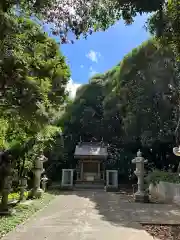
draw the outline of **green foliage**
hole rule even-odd
[[[49,38],[38,25],[29,20],[19,17],[14,17],[14,21],[15,29],[13,34],[11,34],[11,41],[7,36],[7,42],[5,38],[3,47],[3,51],[7,50],[1,54],[0,70],[1,72],[1,99],[0,97],[1,106],[0,110],[8,117],[14,114],[19,115],[29,121],[37,127],[41,123],[43,123],[53,119],[59,107],[64,101],[66,97],[65,92],[65,87],[68,81],[70,75],[69,70],[65,62],[65,58],[60,53],[58,46],[55,41]]]
[[[7,146],[8,145],[6,141],[6,136],[8,125],[7,121],[5,119],[1,118],[0,119],[0,127],[1,125],[0,130],[0,151],[1,149],[4,150]]]
[[[32,169],[35,160],[42,152],[49,151],[52,149],[54,142],[55,144],[55,139],[56,135],[60,133],[61,129],[58,127],[50,125],[47,125],[39,132],[32,138],[26,141],[22,147],[20,149],[18,145],[17,148],[17,155],[18,155],[16,160],[18,160],[19,159],[21,163],[20,166],[22,168],[22,172],[24,170],[28,171]]]
[[[178,174],[176,173],[162,171],[156,170],[152,171],[154,172],[149,173],[147,177],[146,176],[146,180],[149,184],[151,183],[155,185],[159,183],[161,181],[173,183],[180,183],[180,178]]]
[[[174,59],[176,60],[174,64],[174,73],[176,80],[176,84],[173,89],[174,95],[176,95],[177,100],[176,104],[177,108],[175,112],[176,124],[175,136],[176,134],[176,144],[179,144],[180,139],[179,130],[179,122],[180,117],[179,106],[180,97],[179,93],[180,83],[180,62],[179,64],[180,58],[180,31],[179,27],[180,21],[179,13],[180,7],[180,2],[175,0],[169,0],[163,9],[161,15],[157,13],[156,13],[149,18],[148,23],[148,28],[153,35],[159,38],[160,42],[163,46],[169,46],[174,55]],[[160,18],[163,20],[160,25]]]
[[[175,0],[169,0],[163,9],[162,13],[157,12],[150,17],[147,23],[148,30],[154,35],[161,38],[163,44],[168,45],[170,46],[178,60],[180,52],[179,37],[180,39],[179,30],[180,19],[179,16],[180,5],[179,1]]]
[[[34,1],[28,0],[27,1],[21,0],[13,0],[15,1],[7,0],[2,0],[0,5],[0,9],[2,13],[8,13],[15,7],[13,6],[18,6],[18,9],[21,13],[30,15],[32,13],[40,19],[42,19],[47,22],[54,23],[51,25],[55,26],[52,32],[56,35],[59,35],[62,43],[68,43],[67,35],[69,31],[74,33],[77,39],[78,39],[82,33],[86,37],[87,35],[92,33],[92,31],[105,30],[110,26],[114,24],[117,20],[122,19],[124,20],[126,24],[132,24],[134,17],[138,14],[161,11],[164,4],[165,0],[147,0],[141,1],[143,0],[107,0],[100,3],[94,0],[87,1],[74,0],[73,2],[69,0],[61,1],[56,0],[52,1],[46,0],[38,0]]]
[[[102,133],[101,132],[102,116],[103,113],[102,100],[104,98],[103,93],[103,88],[100,83],[94,82],[91,83],[86,85],[85,85],[78,90],[76,98],[72,104],[71,104],[67,110],[67,111],[63,117],[64,119],[64,124],[63,128],[65,132],[68,132],[68,135],[74,133],[77,135],[77,139],[80,136],[90,139],[92,136],[96,137],[100,139]],[[77,130],[78,128],[78,134],[77,132],[76,128]]]
[[[54,141],[54,136],[56,136],[59,132],[60,134],[61,129],[60,128],[55,126],[50,125],[45,127],[35,136],[35,144],[34,144],[32,149],[33,151],[33,155],[34,157],[40,154],[40,152],[44,151],[46,147],[51,148]]]
[[[10,193],[8,196],[8,200],[10,201],[19,200],[20,196],[20,192],[13,192],[15,193]],[[24,192],[24,196],[26,200],[28,196],[28,192]]]
[[[176,110],[175,106],[178,101],[178,95],[173,93],[168,86],[176,87],[179,78],[178,74],[174,74],[174,70],[178,73],[180,68],[174,60],[179,60],[179,30],[178,26],[179,20],[179,1],[168,1],[167,8],[164,0],[154,0],[150,1],[134,0],[122,1],[107,0],[100,4],[96,1],[73,1],[74,14],[69,10],[72,6],[72,1],[51,1],[47,0],[29,1],[22,0],[18,1],[3,0],[0,4],[0,56],[0,68],[2,80],[0,84],[0,111],[8,125],[4,125],[1,131],[2,135],[0,142],[1,148],[11,147],[16,149],[26,138],[31,146],[28,151],[21,151],[26,153],[27,159],[31,159],[33,154],[39,149],[46,148],[44,144],[37,143],[36,138],[39,130],[57,120],[60,111],[60,105],[66,100],[65,87],[69,77],[69,70],[65,64],[65,60],[59,52],[58,46],[42,32],[41,28],[30,21],[14,15],[14,7],[18,7],[19,13],[29,15],[33,13],[41,19],[51,22],[55,27],[52,34],[59,35],[62,43],[68,43],[67,36],[69,30],[73,32],[78,39],[81,34],[86,36],[96,30],[105,30],[117,20],[121,18],[125,20],[126,24],[131,24],[136,14],[155,12],[156,16],[152,22],[151,26],[155,23],[162,27],[162,32],[169,32],[166,36],[167,42],[172,48],[174,53],[167,47],[162,47],[154,40],[149,41],[132,51],[118,66],[104,74],[95,76],[89,83],[78,90],[76,100],[66,108],[66,112],[59,122],[66,135],[65,146],[68,141],[68,152],[71,153],[80,135],[87,140],[93,137],[99,140],[103,136],[106,141],[110,141],[119,146],[123,142],[136,141],[142,145],[152,145],[156,141],[172,141],[174,128],[177,122]],[[164,21],[171,24],[169,29],[164,25]]]
[[[166,157],[166,152],[171,150],[170,157],[172,154],[172,144],[174,144],[174,131],[176,124],[175,112],[176,110],[177,97],[171,89],[176,86],[177,79],[174,73],[174,56],[170,48],[163,46],[155,39],[150,39],[128,53],[119,64],[109,71],[101,75],[98,74],[91,79],[88,84],[81,86],[78,91],[75,100],[66,108],[66,112],[60,120],[59,124],[63,127],[63,131],[65,135],[65,147],[69,157],[70,162],[75,165],[72,157],[75,147],[81,136],[82,141],[101,141],[103,136],[104,141],[110,144],[111,159],[108,160],[112,163],[110,167],[120,168],[122,175],[129,178],[132,174],[131,161],[139,148],[147,148],[149,157],[154,165],[162,169],[164,164],[168,169],[168,161]],[[172,163],[177,164],[175,158],[172,157]],[[161,147],[161,142],[165,149]],[[152,148],[153,152],[148,151]]]
[[[174,124],[173,119],[173,111],[174,103],[176,100],[173,96],[169,86],[170,85],[174,86],[175,84],[173,73],[174,66],[173,63],[173,55],[169,49],[161,47],[156,41],[152,39],[144,43],[137,48],[132,50],[122,61],[120,65],[120,68],[116,82],[115,92],[120,98],[118,106],[123,124],[124,131],[128,138],[134,139],[139,138],[146,145],[150,139],[150,145],[154,138],[161,139],[165,136],[165,138],[172,136],[171,130]],[[172,121],[169,121],[170,117],[171,116]],[[114,94],[114,99],[117,97]]]
[[[0,110],[1,116],[0,123],[0,149],[9,151],[13,157],[13,166],[17,171],[19,176],[31,170],[33,166],[34,159],[42,152],[50,151],[57,135],[62,130],[54,125],[62,110],[62,106],[67,99],[67,95],[65,88],[70,76],[69,68],[66,63],[65,58],[61,53],[56,42],[49,37],[38,24],[29,19],[14,15],[13,11],[10,12],[0,15],[3,19],[0,26],[3,31],[8,30],[1,43],[0,48],[0,71],[1,75],[0,88]],[[8,28],[4,28],[6,24]]]

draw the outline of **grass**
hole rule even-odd
[[[44,193],[42,198],[33,200],[31,204],[24,205],[26,204],[19,204],[14,208],[16,211],[15,215],[10,216],[6,216],[0,217],[0,238],[2,237],[12,230],[18,225],[26,220],[31,216],[37,211],[41,209],[47,205],[50,201],[54,199],[55,195],[54,193]]]

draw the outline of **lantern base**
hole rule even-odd
[[[136,194],[135,192],[134,198],[135,202],[148,203],[149,203],[149,195],[146,194],[142,192],[137,192]]]
[[[0,216],[11,216],[15,214],[16,213],[15,209],[7,208],[3,208],[1,205],[0,208]]]
[[[31,198],[41,198],[43,193],[45,192],[40,188],[36,189],[31,189],[31,190],[28,195],[29,200]]]

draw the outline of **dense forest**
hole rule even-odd
[[[172,153],[172,148],[175,144],[175,130],[177,122],[176,115],[177,107],[177,91],[176,93],[177,80],[174,71],[174,56],[170,48],[162,46],[156,39],[152,38],[138,47],[132,50],[117,66],[105,73],[96,75],[89,80],[89,83],[80,87],[73,102],[67,106],[64,114],[57,123],[63,128],[65,152],[68,166],[75,167],[76,163],[73,157],[74,149],[80,138],[84,141],[99,141],[103,140],[106,144],[109,144],[109,160],[106,165],[111,168],[118,168],[124,178],[128,178],[131,173],[131,161],[140,147],[143,151],[144,155],[149,159],[149,167],[153,168],[166,169],[171,168],[176,171],[178,160]]]
[[[54,141],[54,137],[61,132],[61,128],[57,127],[55,123],[59,117],[62,111],[63,105],[68,99],[68,95],[66,92],[66,86],[70,76],[70,70],[66,63],[65,58],[60,52],[58,44],[45,33],[39,25],[30,20],[20,16],[16,16],[12,12],[9,17],[12,24],[9,26],[10,36],[6,35],[6,37],[2,43],[1,50],[0,70],[1,74],[0,89],[0,149],[4,155],[1,159],[0,176],[3,179],[4,166],[8,163],[7,159],[11,155],[14,174],[20,177],[25,175],[32,169],[34,160],[42,151],[50,149]]]
[[[103,141],[108,147],[108,158],[105,162],[107,169],[118,169],[119,183],[137,183],[134,173],[135,165],[130,161],[135,157],[137,150],[141,149],[143,156],[147,159],[145,183],[158,183],[160,180],[179,184],[180,163],[178,158],[172,152],[174,146],[180,146],[180,17],[180,4],[178,0],[108,0],[104,1],[90,0],[0,0],[0,216],[2,215],[0,227],[0,238],[18,224],[26,219],[49,202],[57,194],[56,190],[45,192],[47,182],[58,181],[58,185],[62,181],[61,174],[63,168],[76,168],[76,161],[74,155],[75,146],[80,141]],[[71,74],[66,58],[61,51],[62,44],[75,44],[81,37],[86,39],[98,31],[105,31],[120,20],[126,25],[133,24],[135,17],[147,13],[149,17],[144,24],[151,35],[151,39],[143,43],[128,54],[112,69],[102,74],[95,75],[85,84],[78,89],[75,99],[70,99],[67,87]],[[28,203],[24,206],[20,203],[26,199]],[[116,39],[112,36],[112,45],[115,40],[118,47]],[[11,210],[17,211],[15,216]],[[10,215],[9,219],[4,216]]]
[[[47,171],[51,177],[53,170],[61,169],[64,165],[74,167],[76,163],[73,158],[74,149],[81,136],[84,141],[94,140],[99,141],[103,139],[109,146],[110,157],[108,163],[111,168],[118,167],[124,175],[129,177],[130,161],[139,147],[142,149],[145,156],[149,159],[153,166],[160,168],[169,168],[170,163],[175,170],[177,165],[177,159],[172,154],[172,149],[179,137],[175,132],[179,117],[179,94],[177,90],[179,86],[179,74],[180,70],[179,61],[180,56],[179,37],[179,5],[177,1],[155,0],[151,1],[115,1],[109,0],[100,5],[97,1],[91,0],[88,5],[85,1],[75,0],[72,8],[72,1],[29,0],[25,1],[9,0],[1,0],[0,5],[0,101],[0,148],[3,154],[0,165],[0,175],[3,181],[8,158],[11,159],[11,167],[18,176],[25,175],[32,170],[34,160],[42,151],[48,158]],[[69,100],[66,86],[70,77],[70,70],[66,63],[65,57],[60,52],[59,45],[44,32],[43,23],[49,23],[53,26],[51,30],[53,35],[59,36],[59,44],[74,43],[74,39],[68,39],[68,32],[72,32],[77,40],[82,36],[86,37],[96,31],[104,31],[118,20],[123,19],[126,24],[132,24],[135,16],[144,13],[153,13],[147,23],[147,27],[154,37],[131,52],[113,69],[101,75],[96,75],[85,85],[80,88],[74,101]]]

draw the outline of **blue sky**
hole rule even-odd
[[[89,78],[94,74],[99,73],[103,73],[111,68],[120,62],[123,57],[135,47],[136,47],[149,38],[149,33],[145,31],[144,25],[147,19],[147,15],[135,17],[135,22],[130,26],[126,26],[123,21],[120,21],[116,24],[104,32],[98,32],[94,33],[86,39],[77,40],[74,44],[61,45],[61,50],[66,57],[71,70],[72,75],[71,78],[72,78],[68,87],[74,91],[80,84],[87,83]]]

